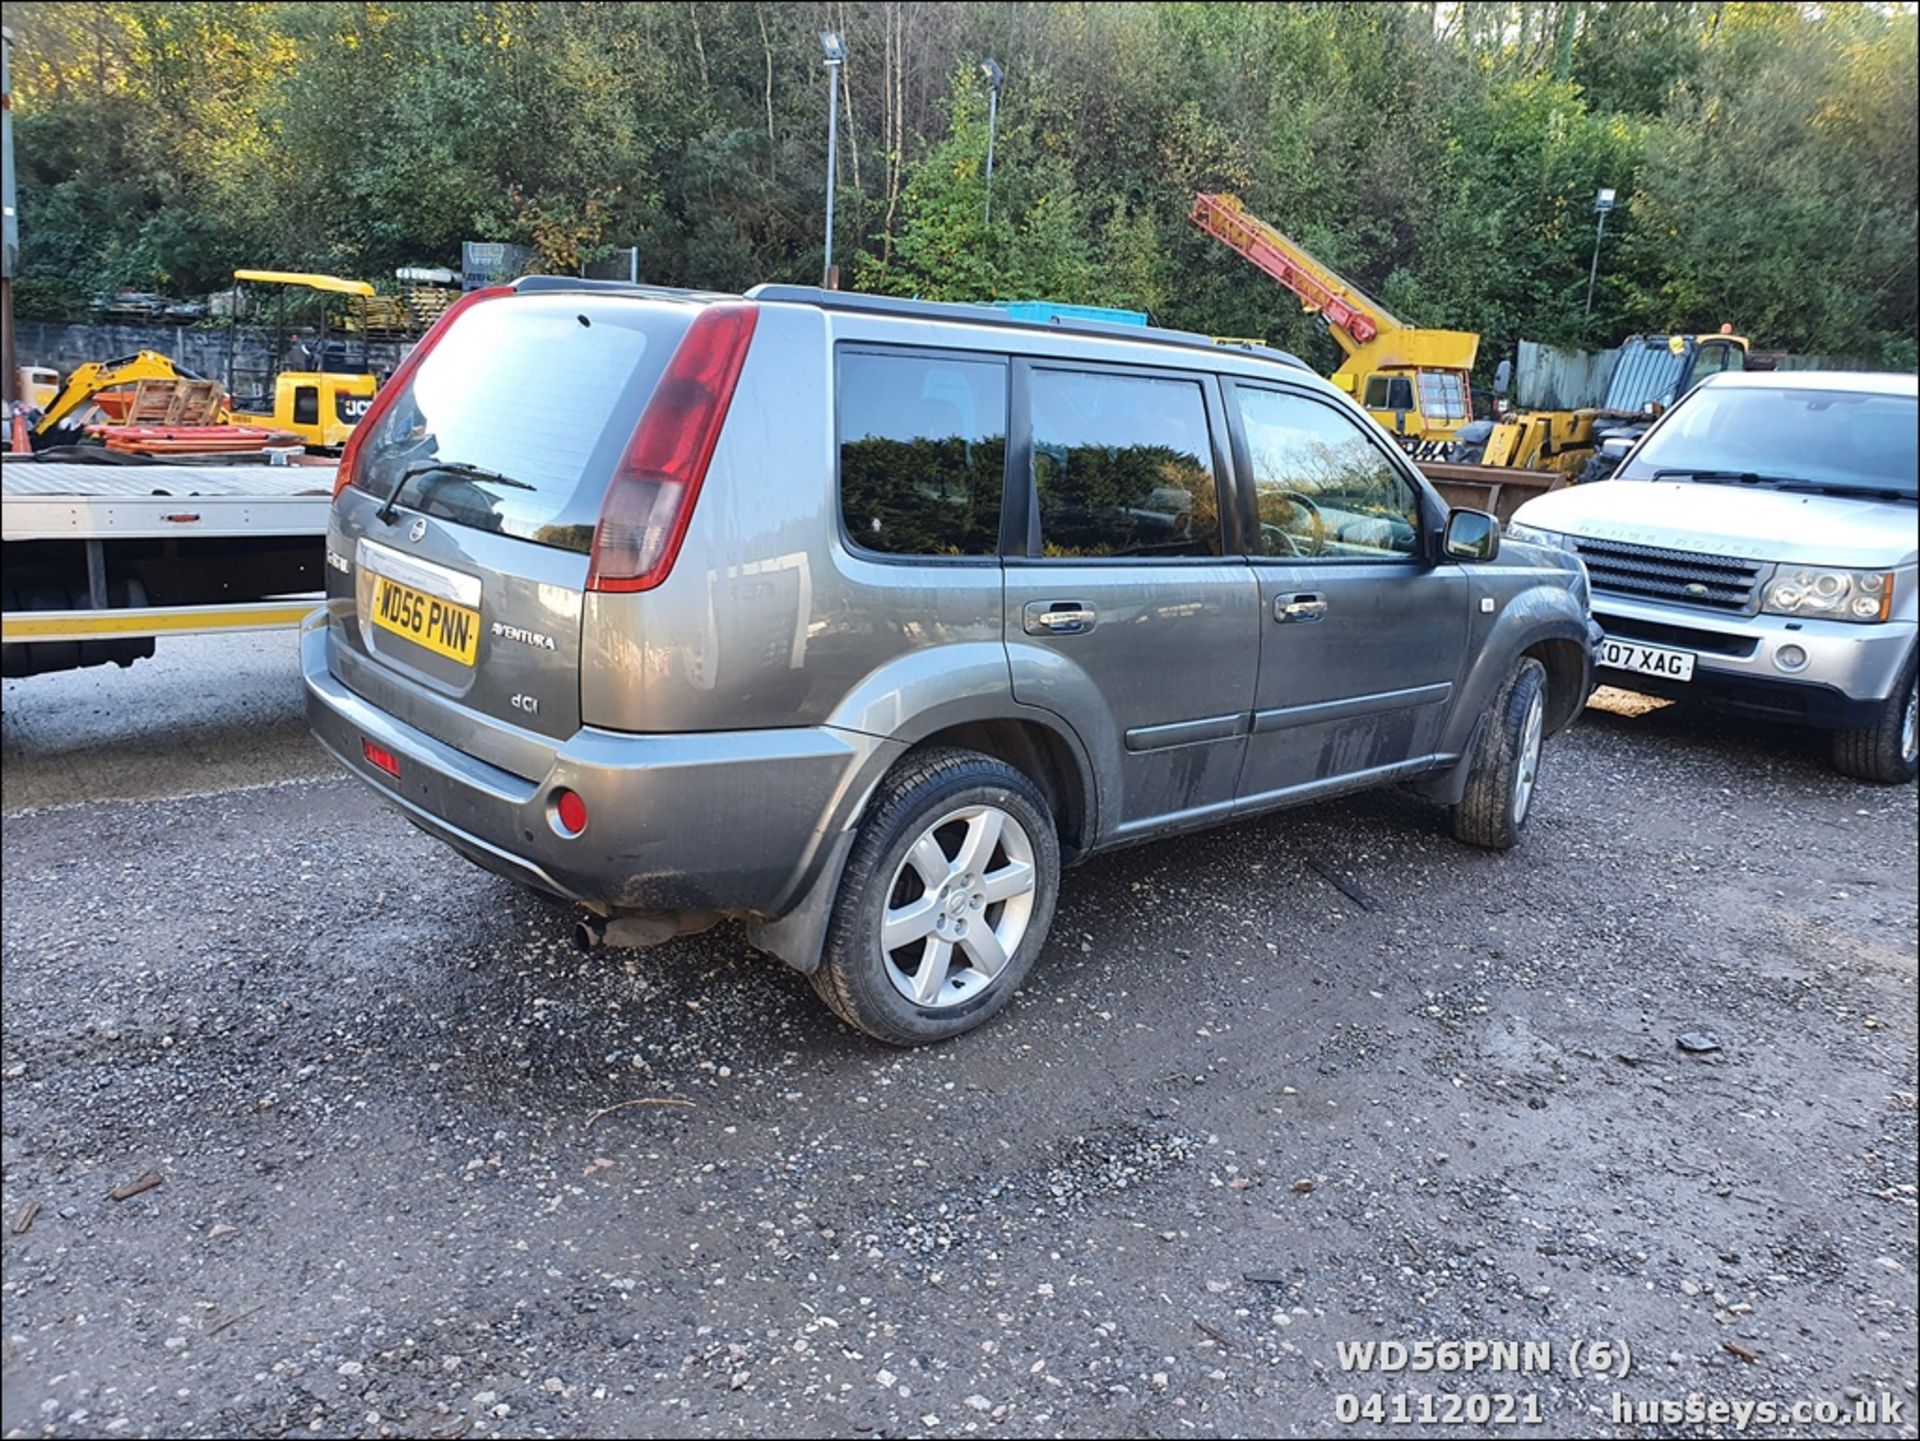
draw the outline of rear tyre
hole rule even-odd
[[[1920,709],[1920,687],[1916,683],[1916,659],[1910,659],[1901,680],[1890,697],[1881,703],[1875,719],[1866,727],[1838,731],[1833,734],[1832,760],[1836,770],[1850,777],[1880,784],[1902,784],[1914,781],[1920,766],[1920,738],[1916,734],[1917,713]]]
[[[1025,774],[990,756],[954,747],[912,754],[881,783],[847,861],[814,986],[828,1006],[846,1023],[889,1045],[908,1046],[943,1040],[977,1027],[1005,1005],[1030,971],[1052,919],[1061,868],[1055,821],[1043,796]]]
[[[1476,741],[1463,799],[1453,808],[1453,831],[1458,840],[1490,849],[1505,850],[1517,845],[1530,811],[1543,749],[1546,673],[1541,661],[1526,656],[1497,696]]]

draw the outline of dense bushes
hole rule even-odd
[[[1195,190],[1230,189],[1415,322],[1482,330],[1493,354],[1517,337],[1595,345],[1635,329],[1740,327],[1765,344],[1913,364],[1916,297],[1916,22],[1910,7],[1685,3],[1293,4],[526,3],[23,3],[11,5],[26,309],[62,308],[117,285],[182,294],[215,288],[237,263],[385,276],[402,263],[454,264],[461,239],[519,240],[562,268],[637,243],[647,279],[722,288],[819,277],[826,96],[815,31],[835,27],[847,35],[837,255],[848,283],[934,297],[1031,296],[1143,308],[1167,323],[1270,339],[1330,362],[1333,352],[1288,296],[1184,223]],[[1005,66],[990,226],[982,215],[986,104],[974,67],[989,54]],[[1618,188],[1593,315],[1583,313],[1597,186]]]

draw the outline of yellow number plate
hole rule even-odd
[[[374,596],[373,620],[376,625],[443,656],[469,666],[474,664],[480,628],[479,612],[427,594],[378,575]]]

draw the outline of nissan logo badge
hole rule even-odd
[[[424,538],[427,532],[427,521],[422,518],[416,518],[408,530],[408,538],[414,542],[419,542]]]

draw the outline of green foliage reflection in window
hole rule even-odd
[[[1033,472],[1045,555],[1065,557],[1215,556],[1221,552],[1221,532],[1205,403],[1200,385],[1192,381],[1038,369],[1032,379]]]
[[[998,553],[1006,426],[1006,365],[1001,360],[855,352],[842,355],[839,365],[841,503],[848,534],[856,546],[895,555],[982,556]]]

